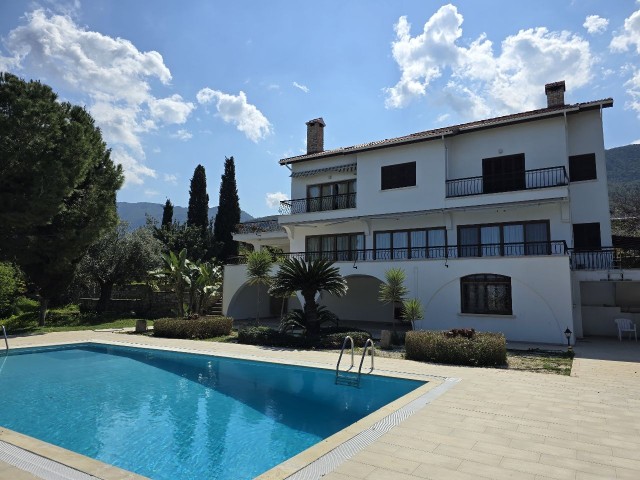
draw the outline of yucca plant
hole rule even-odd
[[[318,336],[320,331],[320,324],[318,316],[318,305],[316,301],[316,295],[323,291],[338,297],[344,296],[347,291],[347,283],[340,273],[338,268],[334,266],[332,261],[324,259],[319,259],[306,262],[293,257],[284,260],[274,278],[269,294],[281,297],[287,295],[291,292],[300,291],[304,301],[304,317],[307,336]]]
[[[403,302],[402,313],[402,319],[406,321],[410,321],[413,330],[415,330],[414,322],[417,320],[420,320],[424,318],[424,310],[421,303],[419,299],[408,299]]]
[[[392,325],[394,334],[396,331],[395,307],[398,303],[403,302],[408,292],[408,290],[404,284],[406,277],[405,271],[400,268],[391,268],[385,272],[385,282],[381,284],[379,291],[379,301],[385,304],[392,303]]]
[[[265,285],[269,286],[272,280],[270,274],[273,263],[273,259],[271,253],[266,250],[258,250],[250,253],[247,258],[247,273],[249,285],[257,285],[257,291],[256,324],[259,324],[260,294],[260,286]]]

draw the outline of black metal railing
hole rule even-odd
[[[454,197],[467,196],[502,192],[526,190],[568,185],[568,178],[564,166],[558,166],[497,175],[472,177],[448,180],[446,182],[446,198]]]
[[[295,252],[274,254],[273,261],[279,261],[289,258],[296,258],[307,261],[323,258],[338,262],[357,262],[413,260],[448,259],[488,256],[535,256],[564,255],[568,253],[567,244],[563,241],[549,241],[547,242],[513,243],[505,244],[460,245],[402,248],[385,248],[316,252]],[[227,263],[234,264],[246,264],[246,257],[234,257]]]
[[[356,193],[348,193],[346,194],[340,194],[300,199],[285,200],[280,202],[279,214],[284,215],[297,214],[310,212],[327,211],[351,208],[356,208]]]
[[[258,233],[280,231],[285,231],[279,224],[277,220],[273,219],[274,220],[268,220],[252,222],[247,222],[241,223],[236,225],[235,233],[242,234],[253,234]]]
[[[603,249],[586,251],[574,250],[571,251],[571,268],[574,270],[603,270],[626,269],[640,269],[640,249],[634,248],[601,248]]]

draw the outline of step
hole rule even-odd
[[[357,376],[341,374],[337,374],[335,382],[337,385],[341,385],[359,387],[359,377]]]

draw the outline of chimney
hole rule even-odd
[[[325,124],[321,117],[306,122],[307,128],[307,154],[312,154],[322,152],[324,149],[324,136],[323,131]]]
[[[557,82],[551,83],[545,85],[545,93],[547,97],[547,108],[556,107],[565,105],[564,99],[565,85],[565,80]]]

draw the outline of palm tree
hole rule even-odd
[[[317,293],[324,291],[338,297],[345,295],[347,291],[347,283],[340,273],[338,268],[333,266],[333,262],[325,259],[318,259],[307,262],[294,258],[289,258],[284,260],[274,278],[270,293],[276,296],[283,296],[290,292],[300,291],[304,301],[304,316],[306,325],[306,334],[312,337],[320,334],[320,322],[318,316],[318,305],[315,298]]]
[[[271,254],[266,250],[259,250],[250,253],[247,258],[247,268],[248,284],[257,286],[257,299],[256,324],[260,323],[259,322],[260,292],[260,285],[270,285],[272,279],[271,278],[270,273],[274,262]]]
[[[420,320],[424,318],[424,310],[421,303],[419,299],[411,299],[403,301],[402,314],[402,319],[406,321],[410,321],[413,330],[415,330],[414,323],[416,320]]]
[[[184,296],[186,287],[190,285],[191,262],[187,258],[187,249],[182,249],[177,256],[172,250],[167,254],[162,254],[165,264],[163,268],[152,271],[150,274],[156,277],[166,279],[176,293],[178,307],[177,312],[180,318],[184,318]]]
[[[222,287],[222,270],[220,266],[210,262],[204,262],[198,265],[199,274],[196,280],[198,295],[197,313],[201,314],[206,302],[209,298],[220,296],[220,291]]]
[[[385,281],[380,287],[378,300],[385,304],[391,303],[393,307],[392,312],[392,324],[393,332],[396,333],[395,310],[397,303],[402,302],[408,293],[408,290],[404,284],[406,277],[405,271],[400,268],[391,268],[385,272]]]

